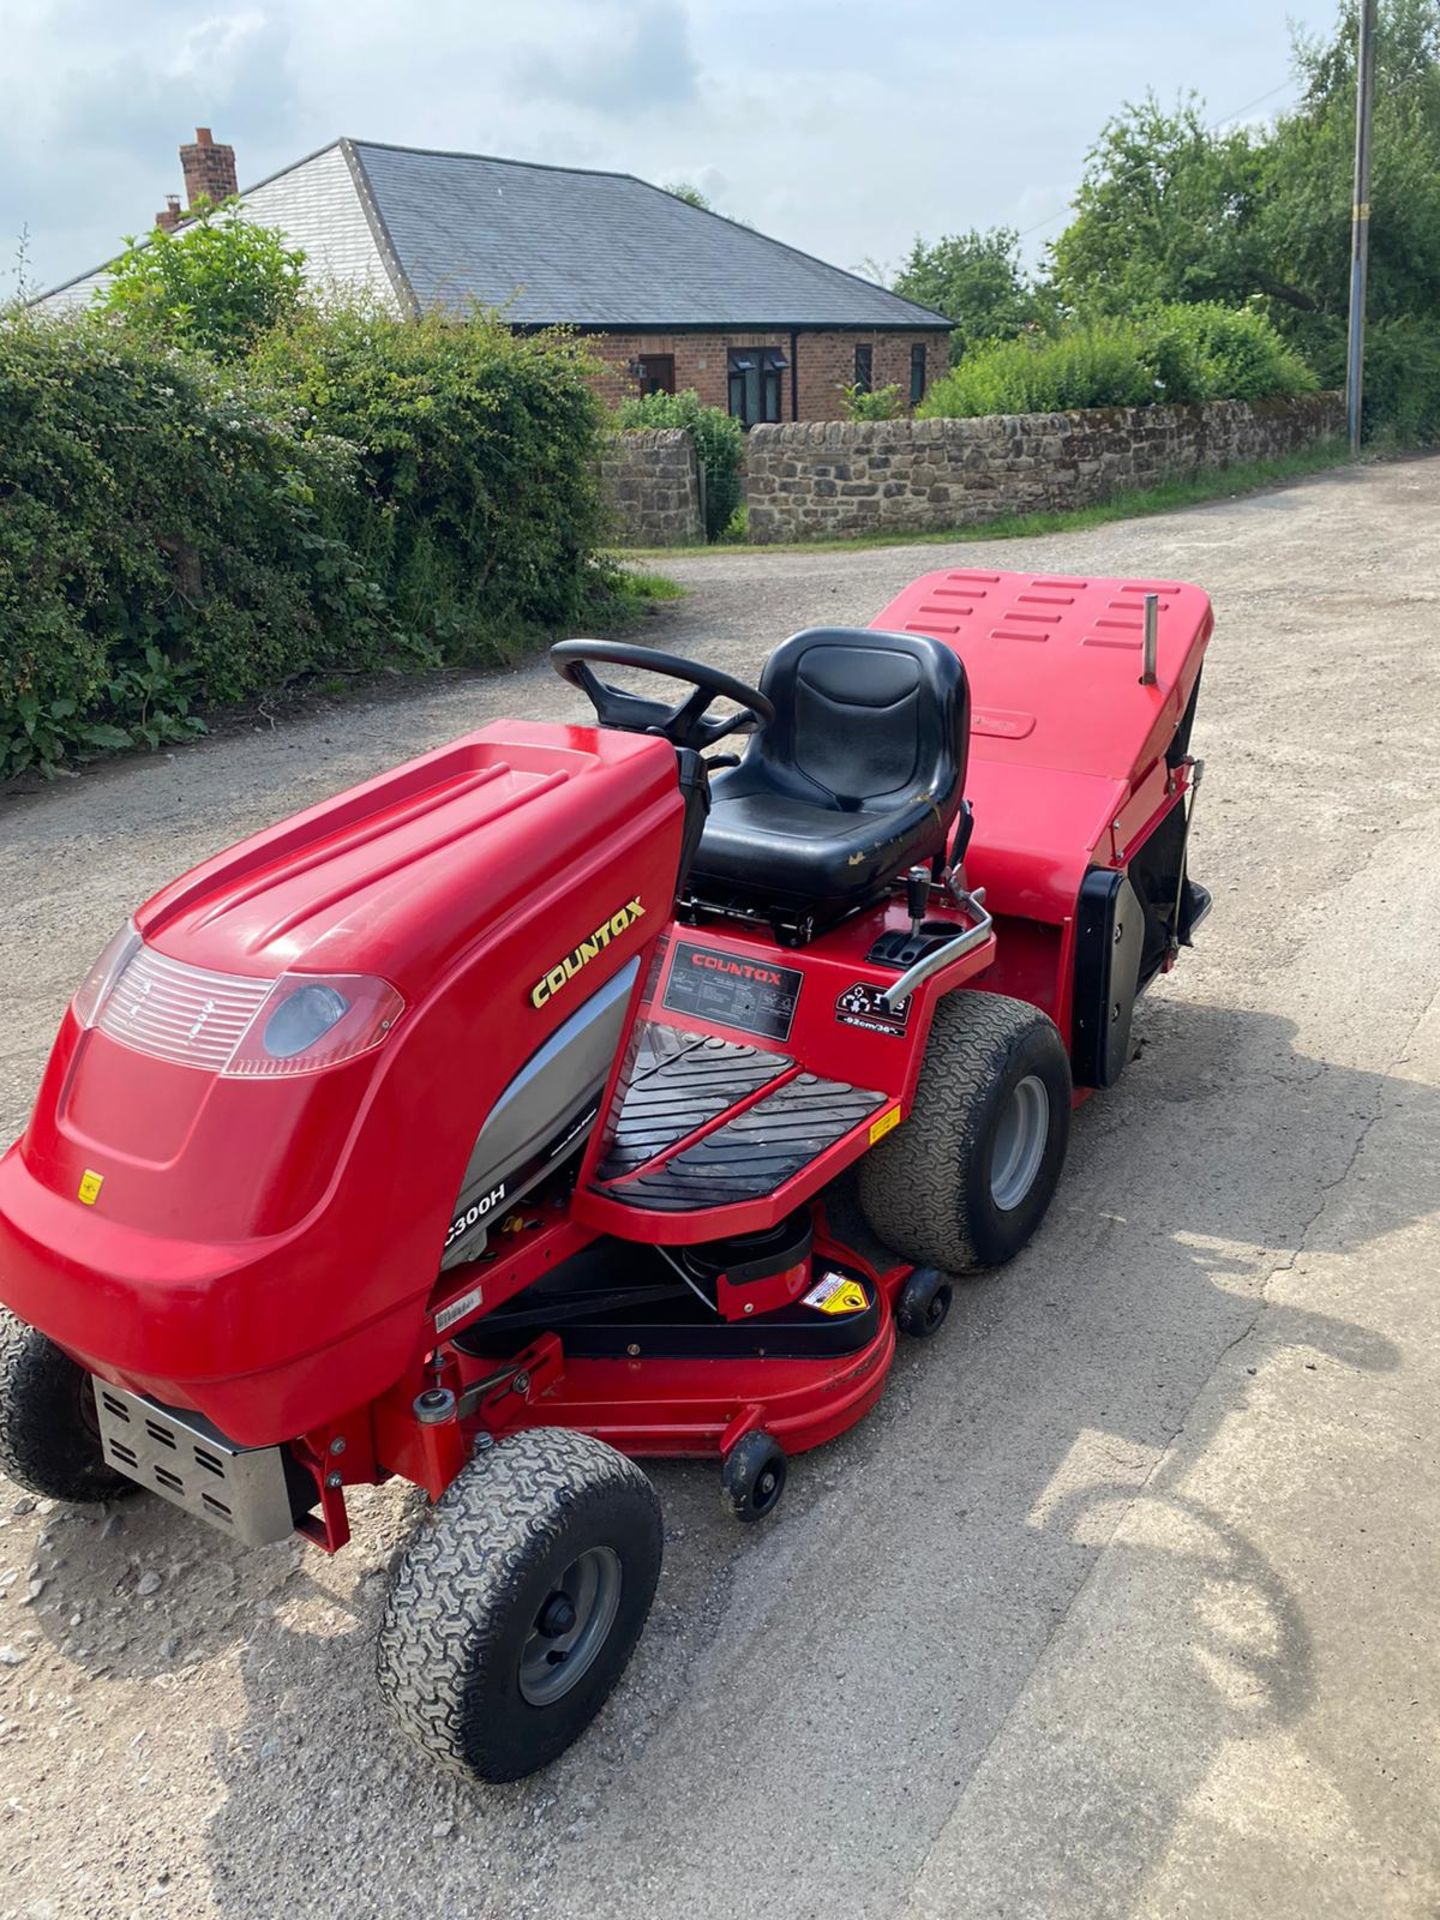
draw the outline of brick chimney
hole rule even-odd
[[[154,225],[165,232],[172,232],[181,222],[183,217],[179,197],[173,194],[167,196],[166,209],[155,216]]]
[[[217,204],[238,192],[234,147],[226,144],[215,144],[210,128],[197,128],[195,143],[181,145],[179,152],[184,179],[188,207],[192,208],[204,197]]]

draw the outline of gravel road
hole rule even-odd
[[[902,1358],[879,1410],[845,1440],[796,1463],[782,1515],[755,1531],[723,1522],[708,1471],[657,1469],[669,1533],[660,1597],[632,1671],[590,1735],[543,1778],[484,1792],[437,1774],[395,1740],[372,1685],[372,1644],[389,1561],[416,1514],[416,1496],[384,1489],[356,1502],[356,1544],[332,1561],[298,1546],[243,1553],[157,1501],[94,1514],[33,1504],[0,1482],[0,1913],[9,1916],[478,1916],[495,1920],[958,1920],[1025,1917],[1430,1915],[1440,1909],[1439,1229],[1440,945],[1440,459],[1337,471],[1280,491],[1032,543],[681,558],[667,569],[691,591],[647,629],[657,642],[752,675],[767,647],[800,624],[865,621],[914,573],[949,563],[1192,578],[1213,592],[1219,618],[1194,747],[1208,759],[1192,865],[1217,899],[1195,954],[1141,1006],[1141,1058],[1078,1118],[1066,1182],[1040,1239],[1007,1271],[965,1289],[942,1339]],[[577,711],[543,663],[354,701],[0,800],[0,1138],[20,1131],[63,1002],[110,929],[166,877],[239,835],[496,714]]]

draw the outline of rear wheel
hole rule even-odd
[[[92,1377],[40,1331],[0,1308],[0,1471],[31,1493],[72,1503],[99,1502],[138,1492],[137,1484],[105,1464],[94,1408]]]
[[[1003,1264],[1024,1246],[1045,1214],[1058,1183],[1068,1141],[1072,1086],[1068,1058],[1057,1028],[1039,1009],[1004,996],[961,990],[941,1000],[936,1010],[912,1110],[907,1119],[861,1161],[859,1192],[868,1223],[884,1242],[906,1258],[954,1272]]]
[[[382,1621],[378,1650],[379,1684],[402,1728],[430,1754],[484,1781],[515,1780],[551,1762],[575,1740],[599,1710],[631,1656],[651,1604],[661,1564],[662,1530],[658,1497],[642,1470],[597,1439],[559,1429],[536,1429],[486,1447],[475,1455],[433,1508],[399,1567]]]

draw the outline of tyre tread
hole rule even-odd
[[[532,1429],[477,1451],[427,1516],[394,1576],[378,1637],[377,1668],[380,1687],[402,1729],[431,1755],[471,1776],[506,1779],[503,1757],[488,1750],[485,1727],[471,1700],[471,1677],[496,1651],[506,1628],[505,1598],[526,1576],[532,1552],[557,1533],[557,1516],[575,1517],[616,1491],[640,1497],[649,1503],[660,1531],[659,1502],[651,1483],[634,1463],[594,1437],[558,1428]]]
[[[1045,1013],[1030,1004],[1001,994],[961,989],[943,998],[936,1008],[914,1101],[906,1121],[859,1163],[859,1190],[862,1208],[873,1231],[897,1254],[956,1274],[984,1266],[955,1191],[956,1169],[967,1164],[975,1145],[985,1094],[1017,1046],[1036,1030],[1056,1031]]]

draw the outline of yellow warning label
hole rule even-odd
[[[900,1123],[901,1109],[897,1106],[892,1108],[872,1124],[869,1130],[869,1142],[872,1146]]]
[[[83,1204],[94,1205],[103,1186],[104,1176],[97,1172],[86,1169],[83,1174],[78,1187],[78,1198]]]
[[[839,1272],[825,1273],[820,1280],[804,1297],[803,1303],[824,1314],[835,1316],[862,1312],[869,1306],[869,1300],[863,1285]]]
[[[844,1315],[864,1311],[869,1303],[863,1287],[857,1282],[848,1280],[821,1304],[820,1311],[828,1315]]]

